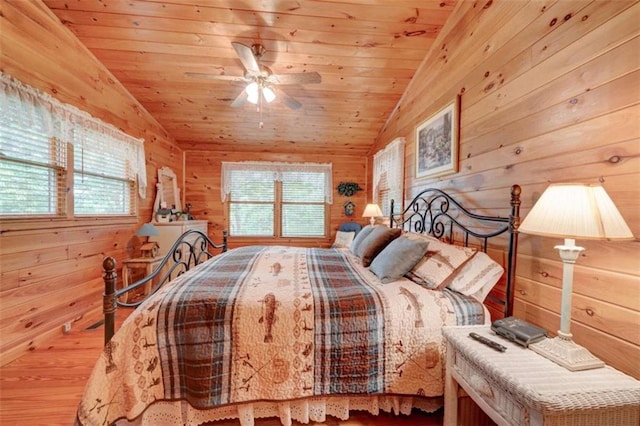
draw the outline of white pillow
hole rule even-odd
[[[334,243],[333,242],[332,248],[349,248],[355,236],[355,232],[351,232],[337,231]]]
[[[503,267],[488,256],[486,253],[479,251],[455,273],[447,285],[448,288],[469,296],[473,295],[482,302],[504,273]]]
[[[456,272],[476,254],[477,250],[473,248],[456,245],[448,244],[433,238],[427,237],[429,242],[427,253],[406,275],[409,279],[427,288],[435,290],[440,290],[447,286]],[[409,238],[417,238],[419,237],[413,236]]]

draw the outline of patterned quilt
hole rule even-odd
[[[382,285],[373,274],[345,250],[299,248],[275,246],[252,246],[235,249],[215,257],[168,284],[131,314],[102,353],[89,380],[77,413],[77,424],[108,425],[119,419],[135,419],[149,407],[162,401],[186,401],[192,407],[202,410],[229,404],[269,400],[278,401],[325,395],[387,394],[436,396],[443,395],[443,361],[444,344],[440,328],[444,325],[481,324],[485,322],[483,306],[475,300],[447,291],[430,291],[406,279]]]

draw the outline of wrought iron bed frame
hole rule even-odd
[[[103,297],[103,309],[105,329],[105,345],[110,341],[115,331],[115,314],[118,306],[127,307],[136,307],[153,294],[165,284],[173,279],[214,256],[213,250],[227,251],[227,232],[223,231],[223,240],[221,244],[215,244],[204,232],[197,230],[188,230],[178,238],[152,273],[121,289],[116,289],[117,275],[115,257],[106,257],[103,261],[103,278],[105,286]],[[158,282],[150,289],[149,294],[140,300],[130,303],[118,301],[118,298],[124,294],[139,288],[151,282],[158,277]]]
[[[505,317],[513,314],[513,288],[515,283],[516,258],[518,239],[518,229],[520,222],[521,186],[513,185],[510,190],[511,198],[510,202],[511,210],[509,217],[486,216],[473,213],[466,209],[455,199],[450,195],[439,189],[429,188],[417,194],[404,210],[398,214],[394,213],[394,200],[391,200],[391,206],[389,218],[390,227],[395,227],[414,232],[431,235],[436,238],[443,239],[452,244],[458,241],[465,246],[469,246],[469,236],[474,237],[479,241],[482,251],[486,252],[489,239],[503,234],[508,233],[508,239],[506,273],[506,298],[502,300],[490,294],[489,298],[496,303],[503,306]],[[472,225],[477,225],[490,230],[484,231],[473,230]],[[463,221],[472,221],[471,225],[463,225]],[[457,233],[461,234],[463,238],[456,238]]]
[[[465,246],[469,245],[469,236],[480,239],[482,251],[487,251],[487,239],[508,233],[509,237],[507,262],[506,297],[504,301],[494,297],[493,300],[504,307],[505,316],[511,315],[513,308],[513,288],[515,281],[515,274],[518,228],[520,221],[519,213],[521,188],[514,184],[511,188],[511,213],[509,217],[484,216],[472,213],[463,207],[450,195],[438,189],[427,189],[418,194],[401,213],[394,213],[394,201],[391,200],[390,226],[421,233],[425,233],[452,243],[456,242],[456,232],[461,232],[464,237],[462,242]],[[221,244],[216,244],[203,232],[196,230],[188,230],[176,241],[159,264],[151,274],[122,289],[116,289],[117,276],[116,269],[116,260],[112,257],[106,257],[103,262],[105,290],[103,296],[103,308],[105,328],[105,345],[109,342],[115,331],[115,313],[118,306],[127,307],[137,307],[166,283],[215,255],[214,250],[227,251],[227,232],[223,231],[223,240]],[[157,278],[158,282],[143,299],[135,302],[127,303],[117,300],[120,296],[143,286]],[[462,223],[456,214],[477,224],[489,224],[495,228],[490,231],[479,232]],[[169,262],[168,270],[163,271]]]

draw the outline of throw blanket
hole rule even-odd
[[[91,376],[78,410],[77,424],[109,424],[121,418],[135,419],[151,405],[164,401],[186,401],[190,406],[202,410],[225,405],[264,400],[288,400],[322,395],[387,394],[438,396],[443,394],[443,350],[441,326],[484,323],[484,309],[477,301],[445,291],[430,291],[406,279],[383,285],[357,258],[342,250],[252,246],[229,251],[195,268],[167,285],[132,313],[105,349]]]

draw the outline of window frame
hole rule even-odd
[[[298,202],[284,201],[283,183],[280,179],[273,178],[274,192],[274,197],[273,202],[269,201],[233,201],[233,195],[232,191],[223,197],[225,218],[230,233],[229,236],[240,241],[262,240],[277,241],[309,241],[326,240],[330,238],[331,209],[330,207],[331,203],[324,199],[322,203],[324,223],[322,228],[323,230],[323,235],[311,235],[287,236],[283,235],[283,205],[319,205],[319,202]],[[232,204],[256,204],[273,205],[273,235],[236,235],[232,234],[231,213]],[[325,171],[322,173],[331,173],[331,171]],[[275,167],[279,163],[273,163]],[[309,173],[315,172],[309,169]]]

